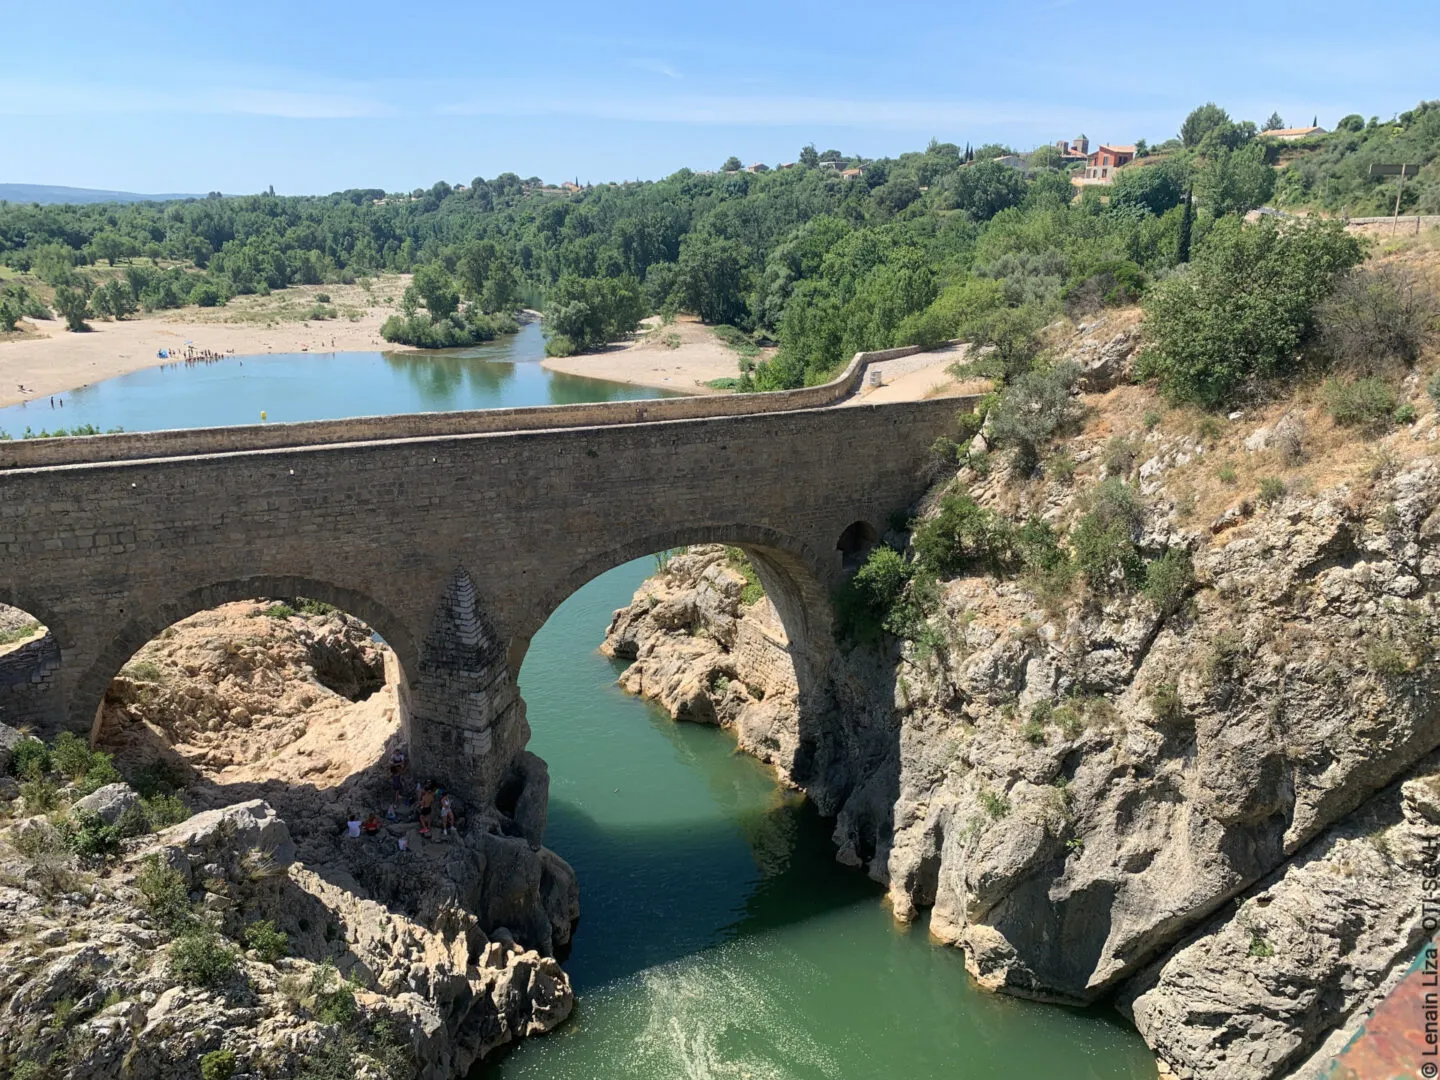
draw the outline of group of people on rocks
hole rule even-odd
[[[412,791],[407,792],[407,760],[404,751],[398,747],[390,754],[389,767],[391,780],[392,802],[386,813],[386,818],[392,822],[397,821],[402,807],[417,807],[420,836],[427,837],[431,836],[434,816],[438,807],[442,835],[458,831],[454,798],[432,780],[417,781]],[[346,825],[347,837],[354,838],[377,835],[382,825],[380,815],[373,810],[363,820],[353,808],[348,815]],[[398,848],[403,851],[408,850],[408,837],[403,834],[398,839]]]

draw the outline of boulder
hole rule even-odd
[[[140,796],[123,782],[117,782],[103,787],[75,802],[72,809],[76,811],[98,815],[107,824],[114,824],[127,811],[140,803]]]
[[[171,849],[184,855],[193,869],[211,862],[225,864],[251,851],[260,852],[276,870],[289,865],[295,860],[296,849],[287,826],[264,800],[253,800],[198,814],[157,834],[153,847]]]

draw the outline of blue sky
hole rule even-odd
[[[874,157],[922,147],[931,136],[956,143],[1002,141],[1023,148],[1084,132],[1094,141],[1160,140],[1173,134],[1189,107],[1214,99],[1237,117],[1261,120],[1277,109],[1289,123],[1331,123],[1348,112],[1389,116],[1439,92],[1440,3],[1403,0],[1374,8],[1333,2],[1176,4],[1061,0],[937,4],[735,2],[473,4],[333,3],[18,3],[3,4],[6,41],[0,73],[0,180],[130,190],[313,193],[360,186],[400,190],[510,171],[554,181],[656,178],[681,167],[716,168],[729,155],[772,164],[792,160],[804,142]]]

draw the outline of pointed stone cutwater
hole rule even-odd
[[[473,808],[482,809],[492,807],[501,781],[528,740],[529,730],[518,689],[509,673],[505,649],[483,607],[475,584],[463,567],[457,566],[450,578],[422,650],[417,691],[413,700],[410,741],[418,774],[443,781],[447,788],[461,793]]]

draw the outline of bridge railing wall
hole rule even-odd
[[[577,427],[604,426],[778,412],[825,407],[847,398],[860,388],[866,365],[924,351],[918,346],[907,346],[886,350],[857,353],[838,376],[825,384],[786,391],[413,414],[290,423],[221,427],[0,442],[0,469],[26,468],[358,442]]]

